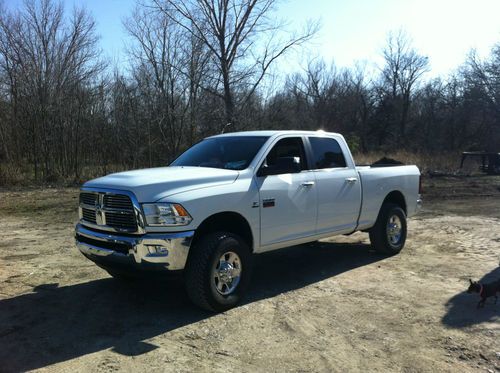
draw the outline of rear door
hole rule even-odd
[[[317,210],[317,196],[315,185],[314,173],[308,169],[306,154],[302,136],[280,138],[272,147],[261,166],[265,165],[271,168],[277,164],[280,158],[294,157],[300,164],[300,172],[263,176],[256,176],[256,181],[259,188],[261,216],[261,246],[271,245],[280,242],[296,239],[301,237],[313,235],[315,231]]]
[[[323,233],[354,230],[356,226],[361,204],[361,184],[350,155],[346,156],[345,142],[332,137],[308,136],[309,150],[311,158],[311,167],[314,172],[318,197],[318,211],[316,233]]]

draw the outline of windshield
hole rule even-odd
[[[232,137],[219,137],[206,139],[194,145],[178,157],[175,161],[171,163],[171,166],[189,166],[219,168],[235,170],[242,170],[248,167],[251,162],[263,144],[267,141],[268,137],[264,136],[236,136]]]

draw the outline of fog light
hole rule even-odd
[[[168,250],[166,247],[159,245],[147,245],[148,250],[149,254],[163,255],[166,256],[168,255]]]

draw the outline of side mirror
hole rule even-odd
[[[281,157],[277,159],[275,164],[270,166],[266,165],[262,166],[258,172],[256,176],[263,176],[284,174],[293,173],[298,173],[301,171],[300,162],[300,157]]]

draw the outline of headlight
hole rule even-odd
[[[147,226],[181,226],[189,224],[192,220],[192,218],[189,214],[180,204],[160,203],[153,204],[144,204],[142,205],[146,220]]]

